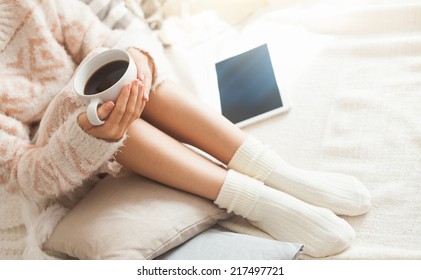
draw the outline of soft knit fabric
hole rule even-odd
[[[249,136],[236,152],[227,166],[262,181],[267,185],[281,191],[314,205],[327,208],[339,215],[345,215],[354,216],[363,214],[367,212],[371,205],[371,196],[366,187],[358,180],[355,177],[338,173],[328,172],[321,172],[301,169],[293,166],[286,162],[273,151],[253,137]]]
[[[103,172],[112,173],[118,171],[119,166],[113,160],[113,156],[123,143],[124,137],[119,142],[109,142],[92,137],[84,132],[77,123],[77,116],[85,109],[85,105],[79,103],[72,89],[71,80],[76,68],[87,55],[98,52],[100,47],[111,47],[124,48],[135,46],[149,52],[156,60],[154,54],[160,50],[134,30],[130,32],[119,30],[111,30],[104,25],[93,15],[88,7],[78,1],[58,0],[31,1],[27,0],[16,1],[0,0],[0,183],[0,208],[1,212],[0,229],[0,250],[11,250],[11,243],[20,243],[16,240],[5,237],[14,231],[15,236],[22,236],[25,232],[19,203],[30,204],[30,207],[25,207],[26,227],[33,236],[29,236],[27,245],[28,258],[46,257],[36,249],[51,232],[56,222],[66,213],[63,208],[71,208],[96,181],[96,174]],[[154,87],[163,79],[159,72]],[[15,250],[22,251],[24,247],[20,246]],[[14,255],[9,258],[19,258],[22,256]],[[159,63],[155,69],[160,70]],[[53,214],[51,209],[58,210]]]
[[[262,182],[237,172],[233,170],[229,170],[221,190],[215,202],[219,206],[227,210],[248,219],[252,224],[273,236],[277,240],[304,244],[304,252],[309,255],[316,257],[322,257],[336,254],[347,248],[355,237],[355,233],[351,226],[344,220],[338,217],[331,211],[327,209],[314,206],[297,199],[289,195],[266,186]]]

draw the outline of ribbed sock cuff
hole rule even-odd
[[[256,203],[259,198],[260,189],[263,183],[252,178],[239,173],[233,170],[228,170],[226,177],[220,192],[217,198],[214,203],[218,205],[219,207],[227,209],[227,212],[231,213],[232,212],[245,218],[247,218],[250,213],[254,208]]]
[[[244,142],[236,152],[231,160],[228,165],[228,168],[233,169],[252,177],[261,181],[265,181],[275,168],[278,159],[275,153],[272,153],[268,147],[257,140],[252,136],[248,136]]]

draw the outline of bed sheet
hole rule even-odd
[[[318,170],[342,172],[356,176],[368,187],[372,195],[372,209],[365,215],[354,217],[344,217],[356,230],[357,238],[350,248],[339,254],[329,257],[335,259],[421,259],[421,44],[421,1],[274,1],[256,11],[240,23],[234,24],[227,22],[216,11],[205,11],[188,18],[167,18],[159,35],[171,45],[166,52],[180,80],[194,93],[200,95],[207,95],[207,57],[223,54],[235,46],[269,40],[276,45],[277,53],[276,58],[282,62],[282,84],[292,104],[292,111],[246,128],[245,131],[254,135],[271,146],[289,162],[299,167]],[[265,235],[236,217],[222,225],[237,231],[257,235]]]

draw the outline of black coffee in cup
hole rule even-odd
[[[124,60],[117,60],[108,63],[102,66],[98,69],[91,75],[86,83],[84,90],[84,95],[91,95],[96,94],[105,90],[109,88],[117,82],[124,74],[128,68],[129,62]]]

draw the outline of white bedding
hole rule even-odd
[[[357,217],[345,217],[357,231],[357,238],[350,248],[331,258],[338,259],[421,259],[421,38],[421,1],[265,1],[270,3],[264,6],[256,7],[256,1],[245,1],[256,11],[239,24],[224,20],[233,9],[217,6],[218,10],[195,13],[194,17],[167,17],[160,35],[162,39],[172,46],[167,52],[181,81],[197,94],[206,94],[207,87],[206,72],[206,57],[223,53],[231,44],[263,41],[270,39],[277,45],[278,57],[283,63],[282,83],[292,103],[292,111],[244,129],[274,147],[287,161],[304,168],[347,173],[357,177],[371,190],[373,206],[368,214]],[[240,232],[259,233],[235,220],[223,225]],[[234,17],[239,18],[238,10]]]
[[[167,0],[163,29],[159,33],[161,40],[172,47],[167,49],[167,54],[180,81],[196,94],[206,96],[209,89],[207,82],[207,58],[225,53],[235,44],[243,45],[270,40],[278,49],[276,57],[283,65],[281,82],[292,103],[291,111],[244,129],[270,145],[291,163],[303,168],[348,173],[357,177],[371,190],[373,206],[368,214],[357,217],[345,217],[357,231],[357,238],[349,249],[330,258],[337,259],[421,259],[421,65],[421,0],[313,0],[230,0],[231,6],[224,0]],[[237,217],[220,223],[224,227],[239,232],[271,238]],[[23,237],[10,230],[3,236],[8,240],[16,240],[6,252],[1,252],[0,258],[18,257],[17,252],[23,248]],[[141,0],[125,0],[133,5]],[[232,8],[233,2],[239,8]]]

